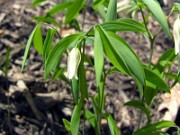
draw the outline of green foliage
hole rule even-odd
[[[96,28],[95,30],[95,34],[94,49],[94,64],[95,68],[96,80],[97,86],[99,86],[101,82],[102,78],[101,80],[103,70],[104,62],[104,56],[103,43],[102,43],[100,35],[98,31],[97,30]]]
[[[37,25],[31,33],[26,46],[22,66],[23,70],[32,41],[36,50],[42,56],[44,64],[44,76],[46,80],[50,76],[54,79],[59,78],[71,86],[71,92],[75,105],[70,122],[63,118],[63,122],[70,135],[77,135],[81,134],[81,130],[79,130],[79,126],[81,123],[81,115],[83,118],[83,124],[87,120],[94,129],[96,135],[101,135],[101,119],[106,117],[111,134],[112,135],[121,135],[113,117],[105,110],[106,97],[104,88],[107,75],[113,72],[120,72],[133,78],[140,94],[140,100],[132,100],[124,104],[138,109],[146,114],[148,122],[150,122],[152,114],[151,110],[151,106],[159,90],[170,93],[170,88],[180,81],[180,72],[177,74],[169,72],[177,57],[174,52],[174,49],[168,50],[163,53],[156,64],[152,65],[151,60],[156,37],[158,36],[162,29],[170,38],[171,35],[168,24],[168,19],[171,14],[180,12],[180,3],[175,3],[167,19],[159,3],[155,0],[133,0],[126,6],[119,9],[119,11],[123,11],[125,9],[129,9],[125,14],[131,14],[134,18],[118,18],[117,13],[117,0],[94,0],[91,4],[86,0],[73,0],[67,1],[59,3],[53,7],[43,16],[33,17],[34,20],[38,21]],[[149,63],[143,63],[133,50],[130,45],[119,36],[116,32],[132,32],[146,37],[150,43]],[[77,68],[78,70],[77,74],[78,78],[69,79],[66,75],[67,67],[62,67],[60,66],[62,55],[68,52],[68,49],[71,49],[75,47],[80,50],[81,61]],[[82,31],[80,22],[76,18],[81,11],[86,12],[86,8],[90,8],[89,7],[99,14],[104,21],[103,23],[94,25],[87,33]],[[173,127],[177,126],[173,122],[167,121],[158,121],[151,124],[149,123],[144,127],[133,133],[133,135],[165,135],[168,134],[160,130],[163,128]],[[95,75],[97,90],[96,95],[91,97],[88,93],[88,86],[86,76],[86,70],[85,61],[89,64],[88,66],[93,67]],[[61,39],[59,31],[65,24],[71,27],[75,27],[80,33],[72,34]],[[151,14],[161,26],[155,35],[153,35],[147,26]],[[86,45],[93,45],[94,53],[93,60],[86,54],[85,49]],[[60,12],[64,12],[65,22],[60,23],[52,17],[54,15]],[[43,22],[48,23],[48,27],[45,38],[43,39],[41,31]],[[85,108],[85,101],[87,101],[91,98],[93,110],[92,112]],[[143,23],[135,19],[137,11],[140,10],[143,17]],[[34,0],[32,4],[33,7],[38,5],[46,0]],[[105,59],[106,57],[113,66],[108,67],[108,69],[105,68]],[[165,79],[173,80],[173,83],[170,87],[165,81]],[[59,41],[54,44],[53,43],[54,38],[58,38],[55,35],[56,33],[59,37]],[[6,62],[8,66],[9,53],[7,50]],[[147,15],[144,14],[144,9],[147,9]],[[139,122],[141,122],[141,117],[139,117]],[[140,127],[140,123],[138,123],[138,128]],[[9,69],[7,65],[5,69]],[[84,135],[84,129],[82,129]]]
[[[102,43],[104,47],[105,53],[109,59],[114,65],[117,68],[124,73],[132,76],[133,77],[137,78],[144,86],[145,83],[144,72],[141,64],[138,58],[133,51],[128,45],[125,41],[123,41],[120,37],[113,33],[109,33],[105,31],[102,27],[98,26],[95,28],[98,30],[101,40]],[[113,52],[108,52],[111,51]],[[128,56],[130,57],[127,57]]]
[[[41,30],[41,25],[38,25],[34,34],[33,41],[34,47],[38,52],[40,54],[44,53],[43,52],[43,42]]]
[[[160,133],[162,133],[162,131],[160,131],[161,129],[166,128],[172,127],[176,127],[176,124],[170,121],[158,121],[160,122],[156,122],[152,124],[147,125],[149,126],[143,127],[143,128],[139,130],[132,134],[135,135],[144,135],[142,134],[146,135],[144,134],[148,135],[152,135]]]
[[[69,6],[66,14],[65,24],[66,23],[68,23],[74,19],[74,18],[79,12],[83,7],[83,6],[85,2],[85,0],[73,0],[75,1],[71,4],[70,8]]]
[[[7,47],[5,60],[4,71],[6,78],[8,75],[9,68],[10,60],[10,47]]]
[[[105,113],[105,116],[106,118],[110,129],[111,135],[120,135],[118,128],[114,120],[111,115],[107,113],[106,115]]]
[[[146,115],[148,119],[149,121],[151,117],[150,118],[150,113],[149,109],[145,106],[143,102],[135,100],[132,100],[127,102],[123,105],[134,107],[139,109],[143,111]]]
[[[40,4],[46,0],[34,0],[32,3],[32,7],[38,6]]]
[[[42,22],[51,23],[57,26],[58,27],[60,27],[60,24],[55,20],[51,17],[43,16],[37,16],[39,17],[35,17],[32,19],[39,21],[37,22]]]
[[[70,7],[72,3],[73,2],[62,2],[58,4],[48,11],[47,15],[50,16],[51,16],[61,11]]]
[[[147,32],[144,24],[138,22],[132,19],[128,18],[122,18],[120,19],[116,20],[118,21],[107,22],[100,25],[106,30],[109,31],[118,31],[122,32],[126,31],[131,32],[136,32],[141,33],[147,35]]]
[[[106,15],[105,20],[105,22],[114,21],[117,19],[117,0],[111,0],[109,3]]]
[[[81,98],[78,103],[75,107],[73,112],[72,115],[70,123],[70,130],[72,135],[78,135],[79,127],[80,120],[81,110],[83,102]]]
[[[73,44],[74,41],[76,43],[79,38],[84,36],[81,34],[73,34],[75,35],[70,35],[61,40],[54,46],[55,47],[51,49],[47,58],[45,65],[45,72],[44,74],[45,78],[48,78],[49,74],[51,71],[51,70],[55,70],[54,69],[57,65],[61,56],[62,56],[63,52],[65,52],[69,46]]]
[[[54,36],[56,32],[56,29],[52,28],[49,28],[47,32],[45,40],[43,46],[43,52],[44,64],[45,62],[46,61],[50,51],[52,48],[52,44]]]
[[[153,15],[155,18],[159,23],[165,32],[170,38],[171,35],[170,30],[167,22],[166,17],[161,8],[159,3],[155,0],[138,0],[138,1],[143,3],[149,10]]]
[[[174,11],[180,12],[180,3],[174,3],[173,10]]]
[[[38,24],[33,30],[31,33],[26,45],[26,48],[24,54],[22,65],[21,70],[23,70],[25,63],[27,59],[28,53],[30,49],[33,39],[35,33],[37,28],[40,27],[38,26],[42,24]]]

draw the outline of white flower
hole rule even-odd
[[[175,44],[175,52],[176,56],[178,54],[180,54],[180,19],[178,18],[177,18],[174,24],[173,31],[174,40]]]
[[[71,79],[78,79],[77,72],[79,64],[81,60],[81,54],[78,48],[73,48],[69,54],[68,59],[68,69],[67,73],[68,71],[67,75],[68,73],[68,78]]]

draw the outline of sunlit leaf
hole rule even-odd
[[[63,118],[62,121],[63,119],[63,123],[65,126],[67,131],[70,132],[71,131],[70,126],[70,122],[67,120]]]
[[[110,129],[111,135],[120,135],[119,129],[118,128],[114,120],[110,114],[106,113],[105,116],[106,118]]]
[[[43,52],[43,42],[41,30],[41,25],[38,25],[38,27],[36,29],[33,40],[34,47],[39,54],[42,54]]]
[[[142,33],[148,35],[144,24],[138,22],[132,19],[128,18],[124,18],[120,19],[116,20],[118,21],[108,22],[101,24],[101,25],[105,30],[110,31],[121,31],[125,32],[123,31],[135,32]]]
[[[34,0],[31,5],[32,5],[32,7],[38,6],[40,4],[46,0]]]
[[[156,85],[151,83],[147,81],[146,84],[145,90],[144,91],[144,95],[146,102],[148,106],[151,106],[152,102],[158,91],[158,89]]]
[[[176,124],[171,121],[159,121],[148,125],[145,127],[144,127],[133,133],[133,135],[155,135],[153,133],[160,130],[160,129],[172,127],[176,127]]]
[[[164,81],[160,76],[161,75],[159,75],[151,70],[150,70],[146,68],[144,68],[145,75],[146,79],[146,81],[154,85],[158,88],[164,90],[166,92],[170,93],[170,90],[166,83]]]
[[[29,51],[33,40],[34,35],[36,30],[39,26],[40,25],[42,24],[38,24],[33,30],[30,35],[28,40],[26,46],[23,58],[22,67],[21,65],[21,69],[22,71],[26,62]]]
[[[71,6],[72,2],[62,2],[58,4],[48,11],[47,15],[53,15]]]
[[[96,27],[100,35],[101,39],[101,41],[103,44],[104,49],[105,53],[109,59],[114,65],[117,68],[122,72],[126,74],[130,75],[136,78],[144,85],[145,85],[145,81],[144,72],[141,64],[138,58],[133,51],[124,40],[123,41],[120,37],[113,33],[109,33],[105,31],[102,27],[98,26]]]
[[[117,0],[110,0],[109,3],[106,15],[105,22],[115,21],[117,18]]]
[[[75,17],[83,7],[85,2],[85,0],[74,0],[74,1],[68,9],[67,14],[66,12],[66,16],[65,23],[69,23],[71,20],[75,18]]]
[[[164,71],[165,67],[171,62],[171,64],[174,60],[176,56],[174,50],[175,49],[171,49],[166,51],[165,51],[159,59],[157,63],[154,68],[158,69],[160,73]]]
[[[180,3],[174,3],[173,10],[176,11],[180,12]]]
[[[94,64],[95,68],[96,82],[98,87],[100,83],[101,82],[101,78],[104,67],[104,57],[103,44],[101,38],[100,33],[95,29],[94,49]]]
[[[170,30],[168,25],[166,17],[160,6],[160,4],[155,0],[139,0],[139,2],[142,2],[149,10],[155,18],[159,23],[160,24],[162,28],[169,37],[171,36]]]
[[[51,17],[39,16],[38,17],[34,17],[33,19],[39,21],[40,22],[44,22],[53,24],[59,27],[60,27],[60,25],[56,20]]]
[[[54,36],[55,32],[56,34],[56,29],[52,28],[49,28],[47,32],[45,40],[43,46],[43,54],[44,62],[45,62],[48,56],[50,51],[52,48],[52,43]]]
[[[96,127],[96,120],[94,114],[88,110],[85,110],[85,116],[86,118],[90,123],[95,130]]]
[[[99,5],[104,4],[102,3],[106,0],[94,0],[93,4],[93,8],[96,9]]]
[[[83,102],[83,101],[81,98],[78,103],[75,107],[73,111],[70,123],[71,134],[74,135],[78,135],[79,127],[80,120],[81,110]]]
[[[98,12],[98,13],[103,20],[105,20],[106,13],[105,10],[105,6],[103,5],[99,5],[96,9],[95,11]]]

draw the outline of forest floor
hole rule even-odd
[[[33,8],[30,5],[32,1],[24,0],[7,0],[9,1],[0,0],[0,67],[2,68],[4,64],[7,48],[10,47],[10,63],[7,78],[0,70],[0,135],[66,135],[67,133],[62,122],[62,118],[70,119],[72,113],[73,105],[72,97],[70,93],[70,88],[61,80],[44,79],[43,74],[43,65],[41,57],[32,46],[31,48],[25,69],[21,73],[21,67],[23,56],[27,41],[31,32],[37,23],[31,19],[33,17],[43,15],[58,1],[55,0],[46,2],[39,7]],[[119,129],[123,135],[131,135],[137,128],[137,126],[139,111],[133,108],[125,107],[124,103],[132,99],[139,99],[139,94],[132,78],[125,76],[120,73],[113,73],[107,76],[105,91],[107,97],[106,98],[105,110],[111,114],[115,120]],[[176,122],[176,124],[180,126],[180,114],[179,110],[180,102],[180,85],[178,84],[171,89],[171,94],[163,93],[159,94],[155,99],[156,105],[154,102],[153,107],[157,107],[157,111],[152,115],[152,121],[160,120],[171,120]],[[122,38],[126,40],[144,63],[148,61],[150,47],[146,39],[138,34],[125,32],[126,33],[119,33]],[[155,63],[165,50],[173,48],[173,40],[168,38],[162,31],[155,43],[152,62]],[[87,11],[84,26],[85,31],[96,24],[103,21],[91,10]],[[89,66],[87,72],[88,88],[89,94],[93,96],[96,92],[96,89],[93,69]],[[152,17],[148,26],[154,34],[158,30],[159,25]],[[64,27],[61,32],[61,36],[64,37],[77,31],[74,28]],[[102,134],[106,135],[110,135],[106,120],[102,120]],[[168,14],[172,5],[169,1],[169,4],[163,6],[163,10]],[[92,46],[87,46],[86,51],[93,59],[93,50]],[[87,124],[86,130],[88,135],[93,135],[94,133],[93,129]],[[170,28],[172,29],[176,15],[173,15],[169,20]],[[91,101],[87,101],[86,107],[92,109]],[[146,123],[146,118],[143,114],[142,125]],[[62,20],[62,16],[56,16],[56,20]],[[119,17],[126,17],[123,13],[119,13]],[[82,22],[83,15],[80,14],[79,21]],[[173,131],[169,130],[169,134],[175,134]],[[63,59],[63,64],[66,64],[66,58]],[[106,68],[110,65],[107,61]],[[177,70],[175,65],[173,72]]]

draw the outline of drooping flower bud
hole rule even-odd
[[[173,29],[173,33],[175,46],[175,54],[177,54],[175,55],[180,54],[180,20],[178,17],[175,21]]]
[[[68,59],[68,72],[67,70],[68,74],[68,78],[71,79],[78,79],[77,73],[79,64],[81,60],[81,54],[78,48],[73,48],[69,54]]]

